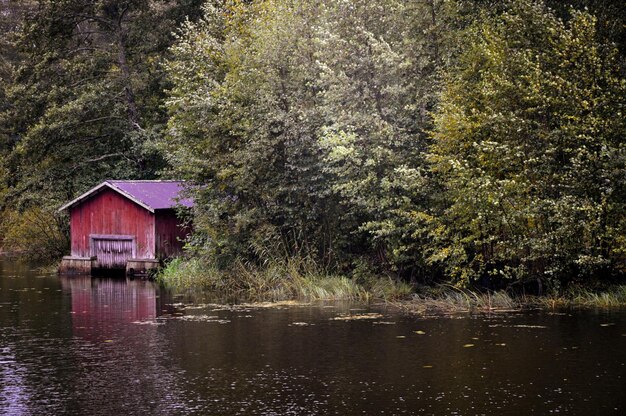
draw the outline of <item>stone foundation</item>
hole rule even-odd
[[[59,273],[64,275],[79,274],[91,274],[97,271],[101,271],[98,267],[97,257],[83,257],[65,256],[62,260],[59,269]],[[149,277],[149,271],[158,269],[160,265],[159,261],[155,259],[127,259],[125,270],[127,276],[145,277]]]
[[[126,272],[127,276],[137,276],[146,277],[149,271],[158,269],[159,265],[159,261],[155,259],[128,259],[126,263]]]
[[[90,274],[92,270],[96,265],[96,257],[82,257],[64,256],[61,262],[59,269],[59,273],[64,274]]]

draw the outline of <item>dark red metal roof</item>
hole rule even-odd
[[[193,199],[181,196],[184,186],[184,182],[180,181],[166,180],[107,180],[61,207],[60,210],[68,208],[88,198],[99,191],[104,188],[109,188],[121,194],[152,212],[158,209],[164,209],[173,208],[177,206],[193,207]]]

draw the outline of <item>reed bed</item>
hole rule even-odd
[[[315,301],[320,300],[344,300],[365,302],[374,299],[382,299],[392,301],[410,297],[414,289],[406,283],[387,277],[372,277],[356,280],[343,276],[327,273],[319,268],[314,262],[306,259],[296,258],[284,261],[274,261],[260,267],[238,262],[226,270],[221,270],[203,263],[200,259],[176,259],[169,263],[157,276],[157,280],[165,286],[178,290],[198,290],[208,292],[216,297],[233,302],[274,302],[288,300]]]
[[[577,286],[572,286],[560,294],[533,296],[514,294],[503,291],[480,291],[458,288],[448,285],[441,285],[436,287],[418,288],[412,299],[393,303],[399,308],[409,313],[421,315],[439,314],[439,315],[464,313],[475,314],[506,313],[515,312],[532,309],[541,309],[548,310],[582,308],[626,308],[626,285],[619,285],[593,290]]]
[[[186,259],[174,259],[158,274],[157,279],[163,285],[179,291],[200,291],[227,302],[276,302],[290,300],[306,301],[331,300],[366,302],[376,300],[383,300],[408,313],[421,315],[436,314],[460,314],[501,313],[535,309],[592,308],[617,308],[626,307],[626,284],[593,289],[572,285],[559,294],[540,296],[531,296],[500,291],[484,291],[461,288],[446,284],[416,287],[387,276],[368,276],[355,279],[326,272],[314,262],[305,258],[294,258],[282,261],[271,261],[262,267],[237,262],[227,270],[220,270],[196,258]]]

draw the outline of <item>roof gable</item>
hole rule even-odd
[[[141,206],[151,212],[160,209],[170,209],[178,206],[193,207],[193,201],[189,198],[182,198],[180,195],[183,190],[184,181],[154,180],[107,180],[59,208],[59,211],[64,210],[78,204],[96,194],[105,188],[111,189]]]

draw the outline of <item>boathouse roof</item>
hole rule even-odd
[[[62,206],[59,211],[67,209],[82,202],[87,199],[104,190],[109,189],[115,191],[151,212],[161,209],[169,209],[178,206],[193,207],[193,200],[182,196],[184,182],[172,180],[106,180],[78,197]]]

